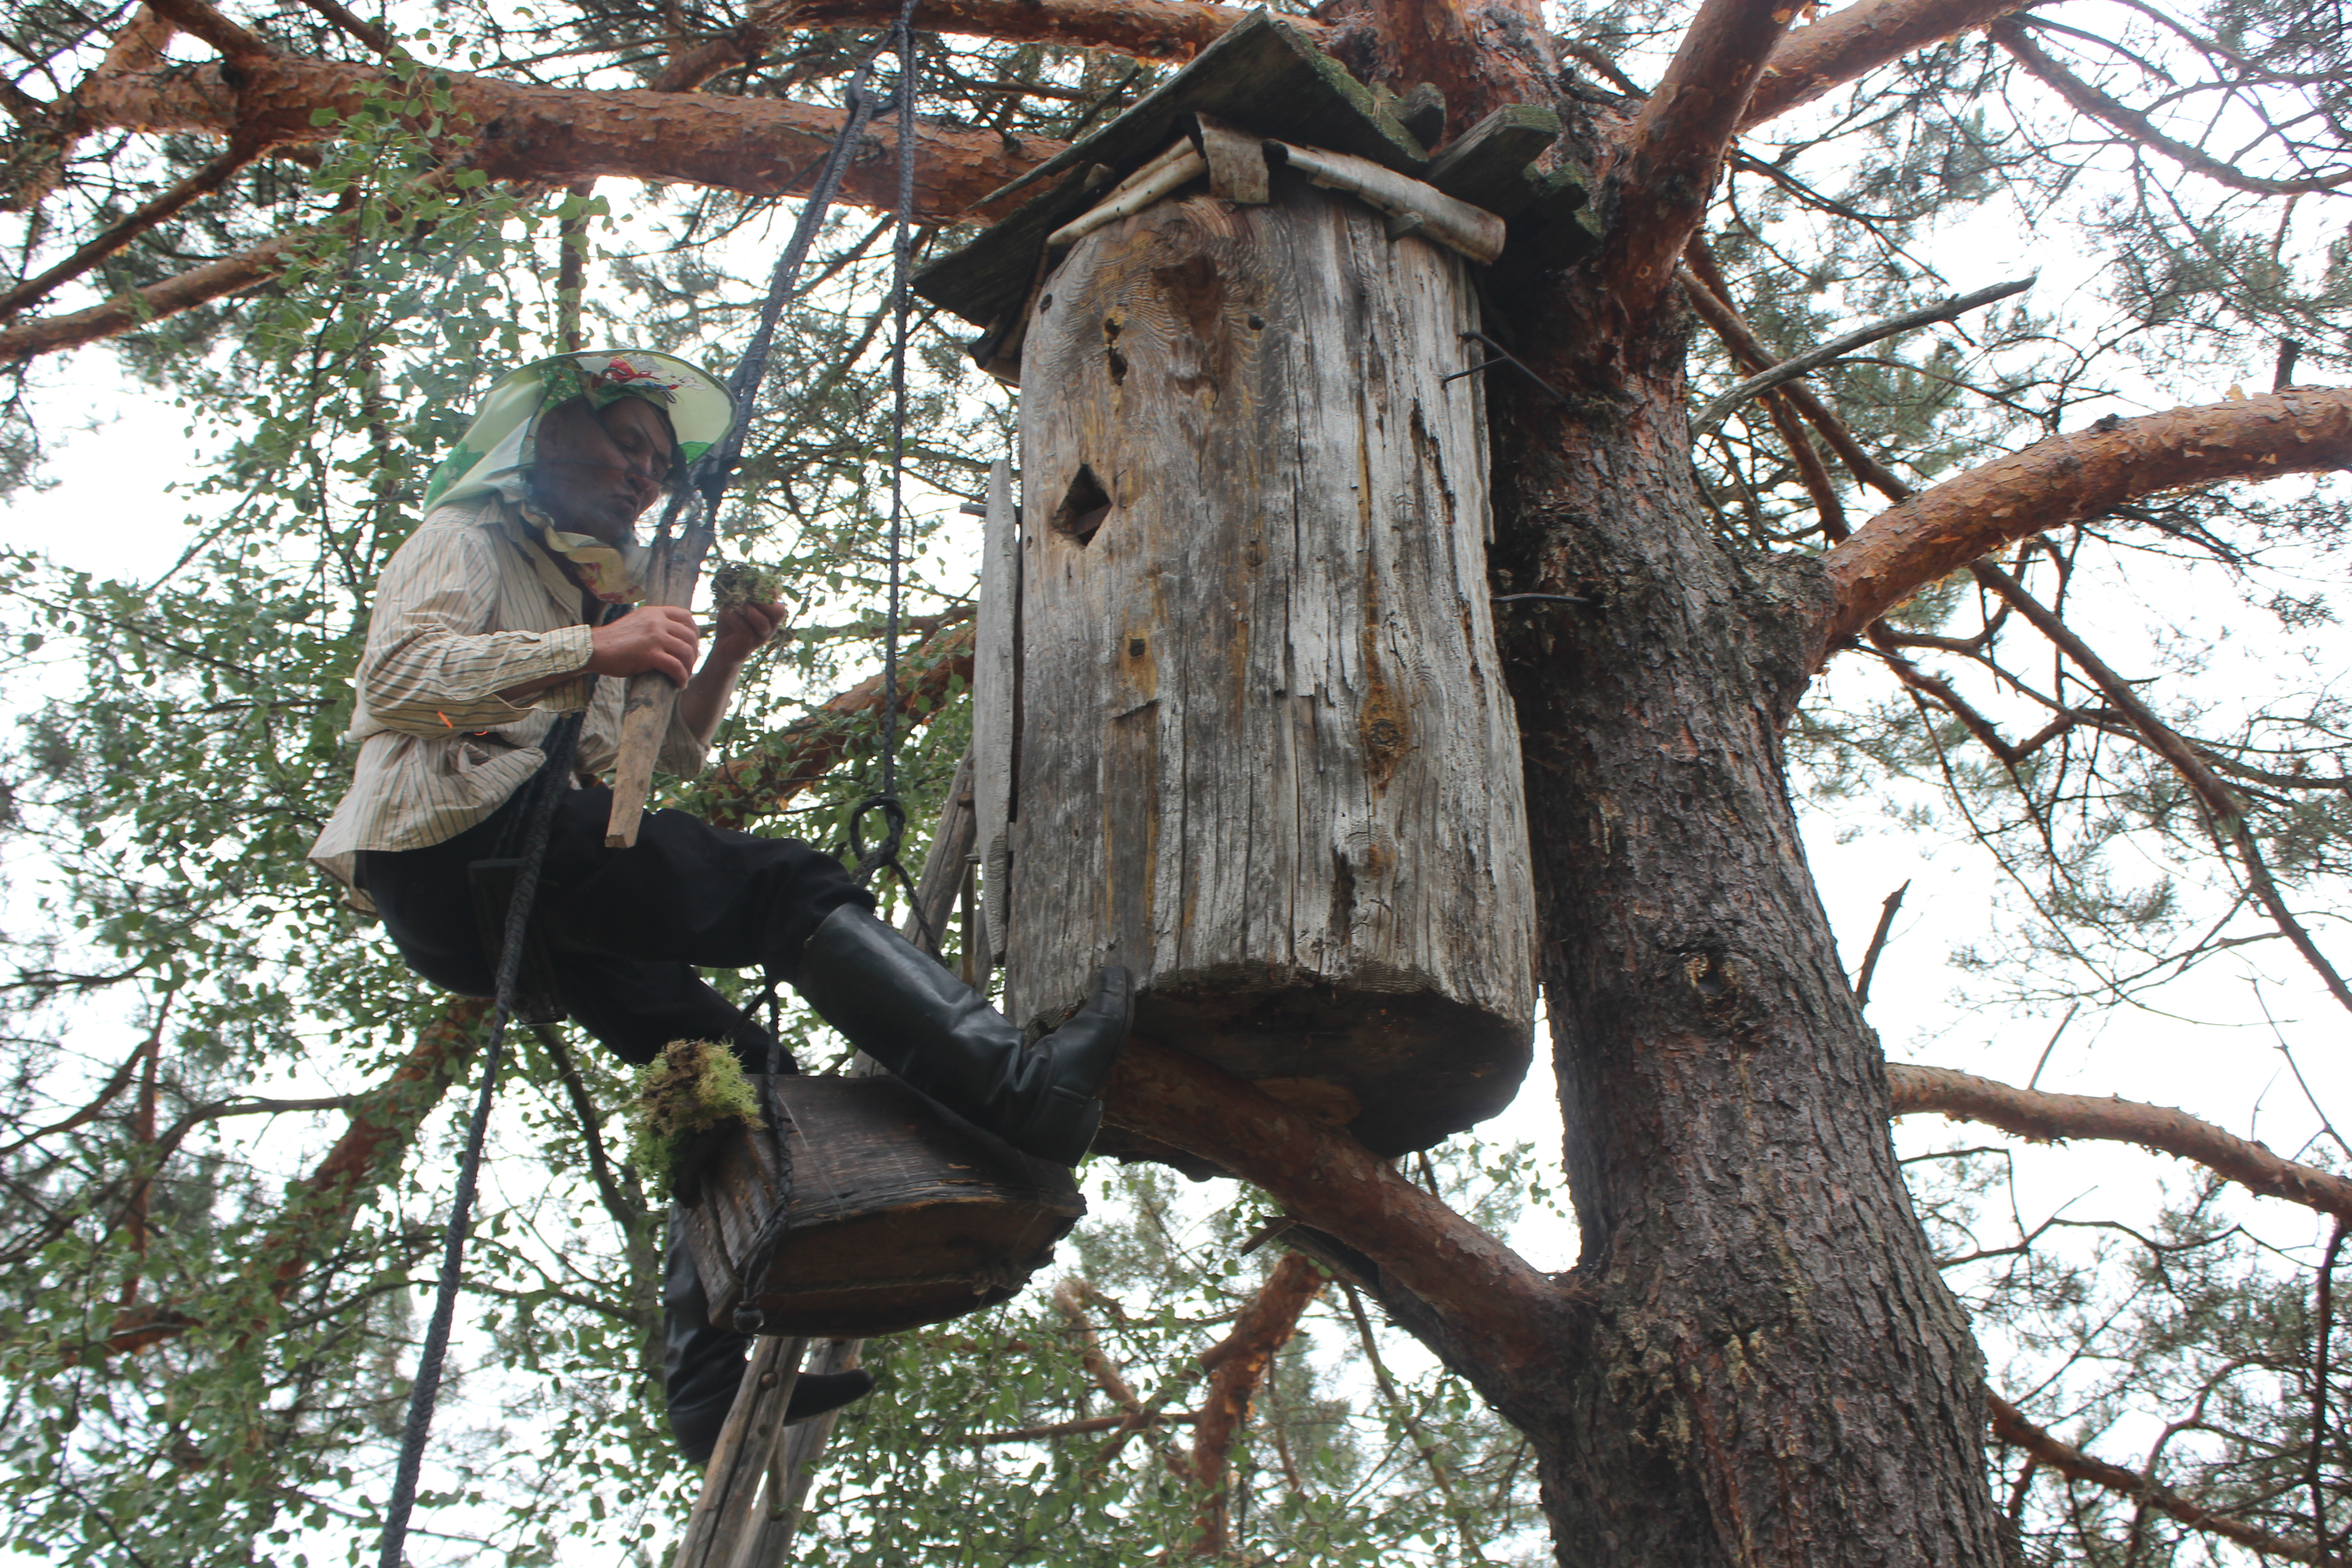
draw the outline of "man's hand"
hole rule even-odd
[[[681,607],[646,605],[592,631],[592,654],[586,668],[601,675],[627,677],[649,671],[658,672],[681,688],[688,684],[699,637],[692,613]]]
[[[716,633],[709,658],[710,665],[729,668],[738,668],[772,638],[788,613],[782,602],[764,605],[740,605],[718,611]]]

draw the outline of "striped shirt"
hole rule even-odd
[[[364,650],[354,679],[358,697],[348,737],[360,744],[352,784],[309,853],[310,860],[352,889],[353,907],[373,912],[353,879],[357,851],[415,849],[443,842],[488,817],[530,777],[543,760],[539,745],[559,714],[586,707],[576,766],[598,773],[614,762],[625,680],[599,680],[589,699],[592,640],[582,593],[558,562],[532,540],[513,504],[488,496],[437,507],[389,562],[379,582]],[[659,754],[661,768],[688,778],[702,770],[706,747],[687,728],[677,704]],[[498,694],[519,684],[575,672],[579,674],[513,704]]]

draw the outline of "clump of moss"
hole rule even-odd
[[[637,1100],[629,1119],[634,1140],[632,1163],[654,1188],[682,1197],[698,1174],[697,1154],[709,1147],[715,1135],[737,1127],[761,1129],[756,1091],[731,1051],[723,1044],[683,1040],[671,1043],[658,1058],[639,1070]]]
[[[714,605],[720,610],[750,605],[765,605],[780,602],[786,583],[782,573],[748,562],[728,562],[717,567],[710,577]]]

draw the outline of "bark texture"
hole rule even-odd
[[[1645,344],[1604,416],[1578,416],[1497,389],[1497,553],[1510,590],[1580,595],[1588,605],[1528,605],[1509,616],[1502,644],[1522,723],[1549,999],[1571,1186],[1584,1240],[1576,1316],[1550,1384],[1502,1391],[1504,1407],[1535,1436],[1563,1565],[1999,1563],[1997,1520],[1983,1478],[1981,1365],[1965,1321],[1931,1264],[1886,1133],[1887,1086],[1878,1047],[1852,1001],[1804,861],[1782,774],[1776,731],[1802,685],[1802,628],[1820,612],[1820,584],[1741,559],[1713,537],[1692,486],[1678,341]],[[1572,384],[1587,356],[1558,312],[1520,350],[1543,373]]]
[[[1479,382],[1443,377],[1465,366],[1476,310],[1461,258],[1417,236],[1391,242],[1377,211],[1285,172],[1268,205],[1237,205],[1213,195],[1167,202],[1088,235],[1042,284],[1024,347],[1021,673],[1007,926],[1008,1012],[1020,1020],[1057,1020],[1097,963],[1125,963],[1139,980],[1138,1034],[1191,1051],[1345,1125],[1382,1155],[1425,1146],[1507,1104],[1525,1071],[1532,1025],[1532,910],[1516,735],[1496,667],[1484,552],[1488,516]]]

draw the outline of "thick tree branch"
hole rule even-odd
[[[1210,1376],[1195,1425],[1189,1478],[1197,1493],[1195,1535],[1191,1550],[1196,1557],[1214,1558],[1230,1547],[1226,1475],[1231,1451],[1276,1355],[1296,1332],[1300,1316],[1327,1282],[1323,1272],[1308,1258],[1286,1252],[1276,1263],[1223,1341],[1200,1357]]]
[[[1822,96],[1870,71],[1959,33],[1980,27],[2020,8],[2025,0],[1861,0],[1788,35],[1771,55],[1740,123],[1745,130]]]
[[[1379,1265],[1385,1277],[1427,1303],[1444,1321],[1457,1348],[1501,1374],[1557,1360],[1563,1339],[1564,1297],[1552,1281],[1505,1246],[1379,1161],[1345,1132],[1327,1128],[1200,1059],[1139,1038],[1122,1058],[1105,1096],[1110,1121],[1202,1157],[1265,1190],[1300,1221],[1337,1238]]]
[[[802,193],[846,117],[842,109],[776,100],[722,98],[691,92],[527,87],[470,73],[448,72],[446,151],[496,178],[561,184],[603,176],[688,184],[768,197]],[[79,120],[87,126],[178,134],[246,137],[257,144],[281,146],[327,142],[342,134],[339,123],[313,124],[315,111],[348,117],[383,91],[382,70],[373,64],[273,55],[241,69],[234,86],[219,65],[90,79],[76,94]],[[1053,142],[1023,142],[989,132],[931,128],[918,132],[916,222],[937,224],[960,218],[979,199],[1061,148]],[[895,202],[896,127],[885,121],[871,128],[844,174],[842,200],[883,209]]]
[[[94,75],[100,77],[162,68],[166,63],[163,51],[177,29],[150,5],[142,5],[112,38]]]
[[[449,78],[458,100],[453,122],[470,115],[478,132],[471,140],[443,138],[471,167],[508,179],[580,184],[600,174],[710,184],[772,196],[803,193],[845,116],[842,110],[671,92],[531,89],[460,74]],[[230,137],[248,152],[331,138],[337,128],[309,123],[315,108],[347,115],[380,87],[380,72],[362,65],[275,55],[240,69],[233,88],[216,66],[133,73],[94,73],[75,96],[79,125]],[[291,253],[331,231],[339,220],[284,236],[89,309],[0,330],[0,363],[78,347],[264,284],[286,268]],[[946,222],[1059,145],[1042,142],[1022,143],[986,132],[923,131],[917,184],[919,222]],[[895,200],[895,144],[871,132],[843,176],[842,199],[885,207]],[[445,169],[422,188],[436,188],[451,176]]]
[[[2165,154],[2186,168],[2231,188],[2262,195],[2292,195],[2326,192],[2352,184],[2352,169],[2326,179],[2278,180],[2248,174],[2197,147],[2163,133],[2152,121],[2069,71],[2033,42],[2025,24],[2014,16],[1994,22],[1985,31],[2027,70],[2079,111],[2130,140]]]
[[[1675,261],[1704,216],[1714,182],[1768,58],[1795,10],[1777,0],[1707,0],[1664,76],[1628,131],[1624,148],[1608,173],[1612,204],[1608,244],[1600,261],[1602,289],[1630,318],[1642,316],[1661,297],[1674,275]]]
[[[1251,14],[1247,7],[1170,0],[926,0],[920,17],[925,28],[1003,40],[1103,49],[1139,59],[1184,61]],[[680,54],[659,85],[692,86],[756,57],[778,36],[794,29],[887,24],[897,16],[897,0],[786,0],[752,6],[743,27]],[[1304,16],[1283,19],[1318,42],[1331,29]]]
[[[2338,1217],[2352,1217],[2352,1180],[2284,1158],[2260,1142],[2242,1138],[2180,1110],[2139,1101],[2029,1090],[1948,1068],[1890,1063],[1891,1106],[1895,1116],[1936,1113],[1998,1128],[2037,1142],[2082,1138],[2125,1142],[2195,1162],[2261,1195],[2293,1202]]]
[[[2305,389],[2147,416],[2049,439],[1969,471],[1890,509],[1822,557],[1834,597],[1833,609],[1814,633],[1814,662],[1920,589],[2013,540],[2095,516],[2138,498],[2184,486],[2352,467],[2352,388]]]
[[[770,739],[758,752],[729,762],[719,772],[710,819],[721,826],[735,826],[783,807],[790,800],[841,760],[868,730],[867,718],[879,711],[883,698],[883,680],[879,674],[825,702],[814,713]],[[910,722],[918,725],[935,716],[956,682],[970,680],[975,624],[966,621],[934,634],[902,659],[901,701]]]
[[[0,331],[0,364],[77,347],[137,329],[150,322],[255,288],[278,276],[302,247],[316,242],[345,220],[339,217],[322,227],[292,231],[246,252],[220,259],[79,311],[22,322]],[[429,176],[419,188],[431,188],[446,183],[446,173]]]
[[[148,8],[180,30],[212,46],[228,61],[241,67],[264,63],[275,58],[276,52],[259,37],[221,14],[205,0],[148,0]]]
[[[2025,1450],[2037,1460],[2068,1478],[2105,1487],[2197,1530],[2230,1540],[2261,1553],[2326,1568],[2342,1563],[2342,1559],[2308,1543],[2281,1538],[2202,1507],[2145,1475],[2096,1459],[2055,1437],[1999,1395],[1986,1392],[1993,1432],[2003,1442]]]
[[[1085,1280],[1074,1277],[1061,1281],[1052,1292],[1051,1302],[1062,1315],[1078,1342],[1081,1363],[1100,1389],[1129,1415],[1140,1415],[1145,1410],[1144,1403],[1108,1356],[1085,1309],[1085,1299],[1093,1289]]]
[[[414,1047],[384,1084],[369,1094],[334,1145],[305,1181],[260,1245],[257,1257],[266,1268],[272,1295],[282,1301],[307,1268],[317,1237],[339,1229],[361,1194],[376,1184],[385,1169],[406,1147],[415,1129],[463,1068],[488,1005],[476,999],[457,999],[420,1034]]]

